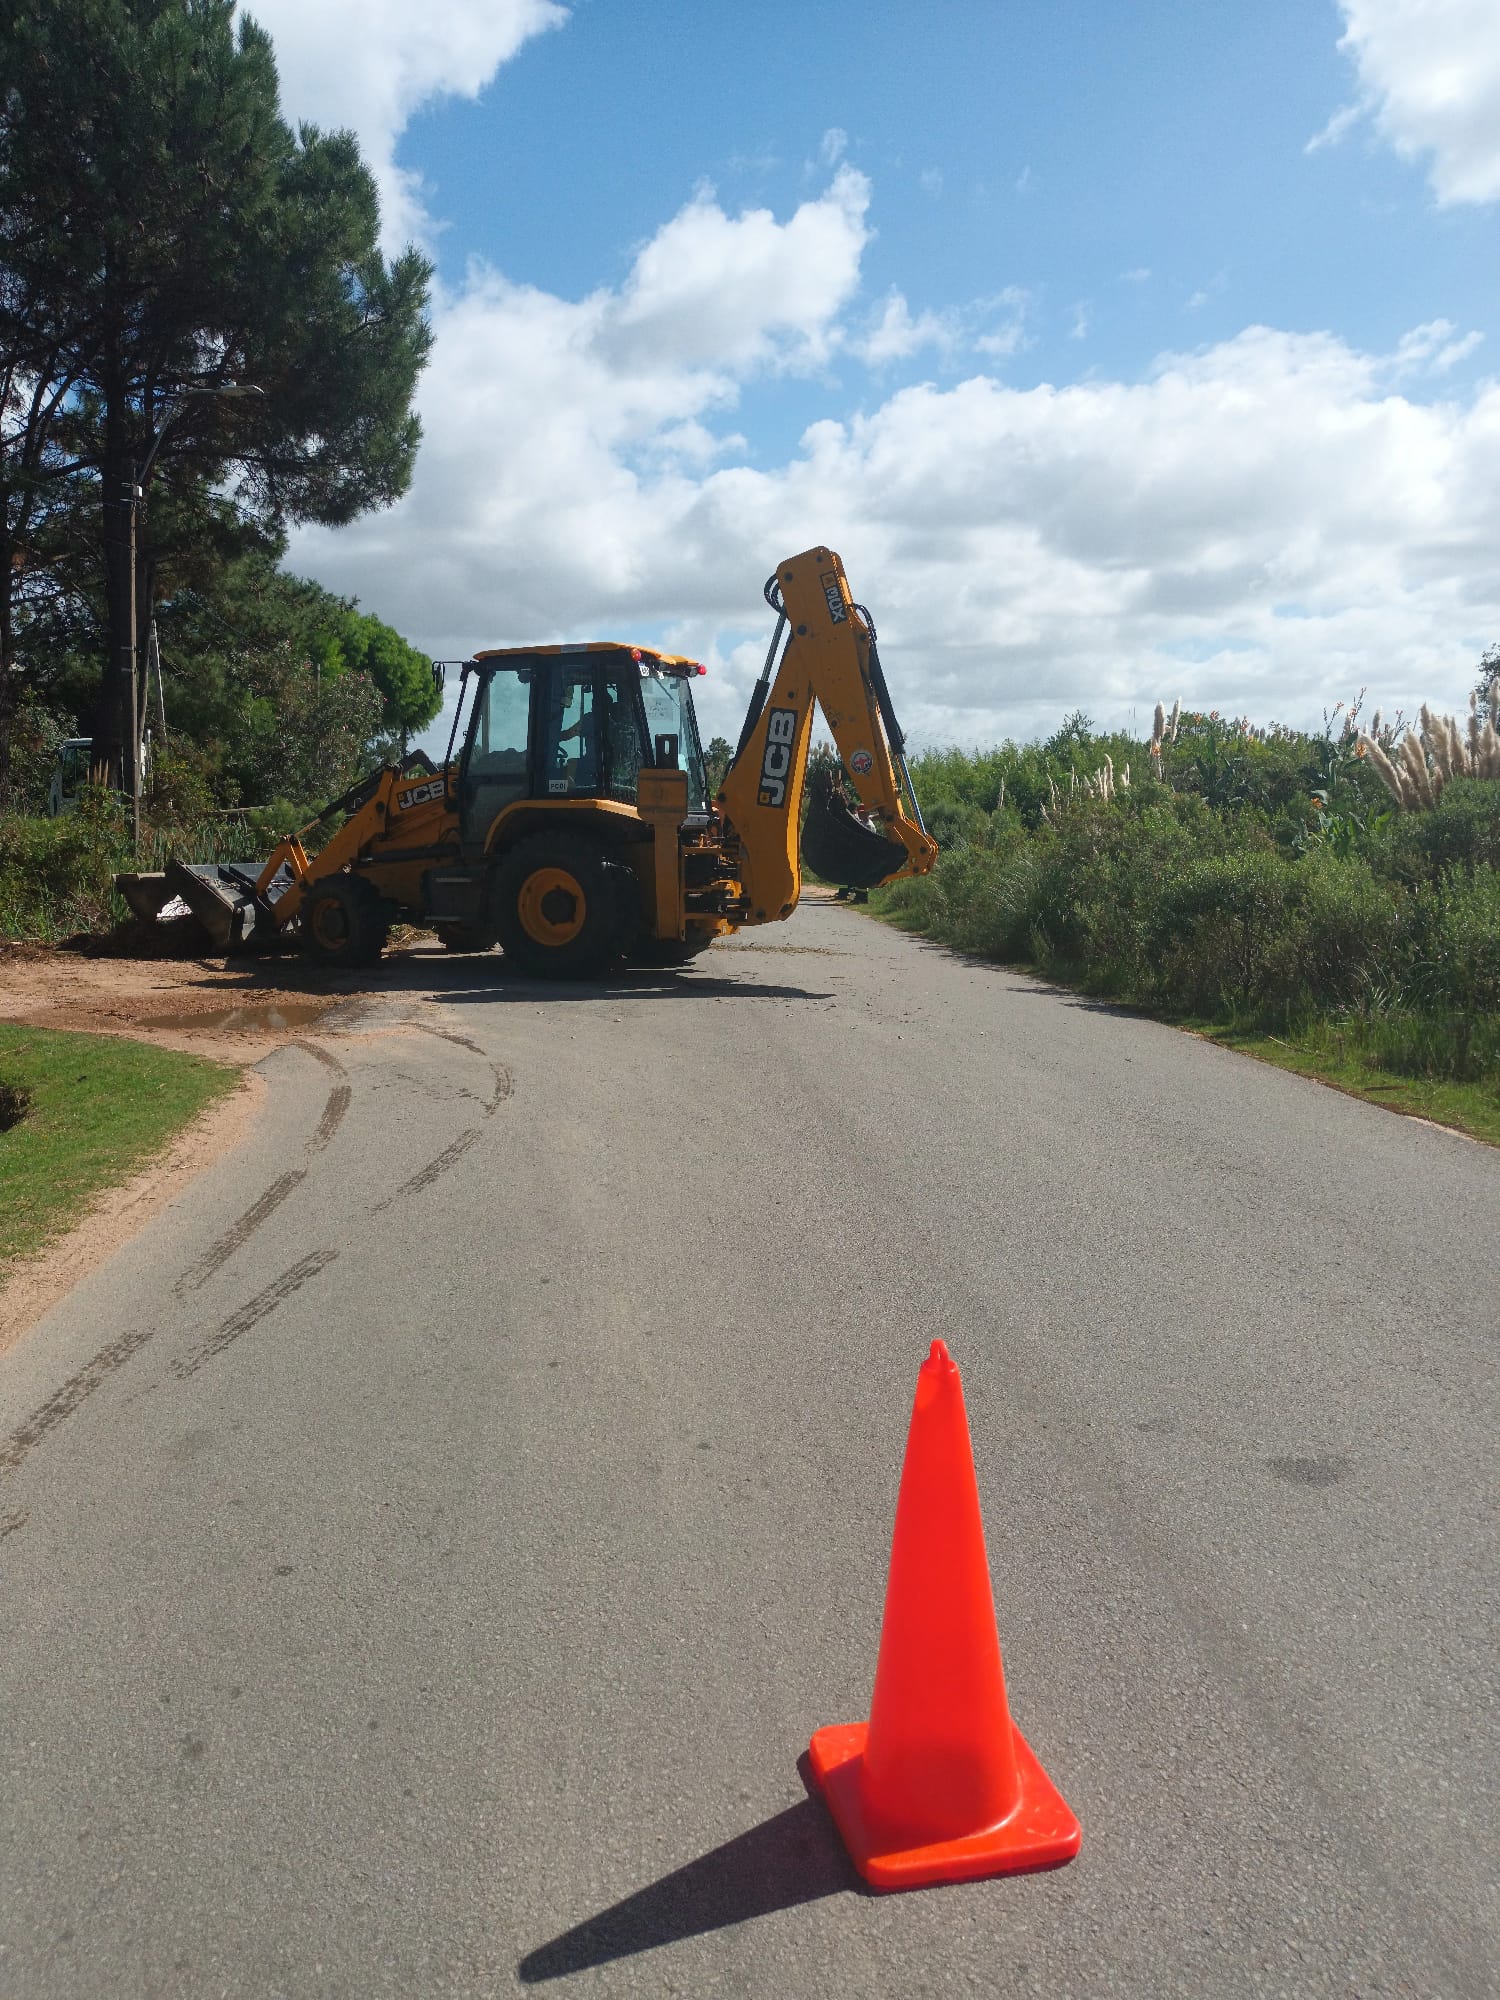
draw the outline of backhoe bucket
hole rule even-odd
[[[830,774],[818,771],[809,778],[809,803],[801,834],[801,849],[805,865],[826,881],[842,887],[870,888],[886,880],[908,864],[907,848],[890,840],[858,819],[836,787]]]

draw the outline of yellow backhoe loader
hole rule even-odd
[[[373,963],[398,920],[429,927],[453,950],[489,950],[497,941],[525,972],[546,977],[594,977],[616,960],[680,965],[727,932],[789,917],[800,897],[802,856],[825,879],[865,887],[932,868],[938,849],[922,824],[869,613],[853,601],[839,556],[821,547],[783,561],[764,587],[776,626],[729,770],[710,801],[692,696],[698,663],[645,647],[599,642],[480,651],[464,663],[448,754],[441,768],[421,753],[370,775],[259,864],[171,865],[162,876],[121,878],[121,888],[138,911],[180,895],[223,945],[245,944],[291,929],[310,958],[339,969]],[[815,701],[822,710],[858,804],[825,774],[802,812]],[[342,822],[314,856],[304,838],[332,817]]]

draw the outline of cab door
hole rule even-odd
[[[533,794],[530,751],[533,692],[537,676],[535,667],[524,665],[491,670],[477,696],[459,780],[460,838],[465,855],[483,854],[491,825],[506,807]]]
[[[598,796],[603,765],[603,720],[597,663],[586,658],[551,659],[538,671],[544,687],[539,706],[537,797],[554,799]]]
[[[614,648],[591,656],[554,658],[537,669],[546,686],[538,701],[537,774],[536,797],[552,799],[605,798],[633,806],[637,799],[639,770],[650,758],[640,691],[640,669],[633,657]]]

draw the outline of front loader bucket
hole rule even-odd
[[[193,865],[169,860],[164,873],[172,894],[181,897],[220,950],[232,949],[249,941],[259,926],[269,932],[275,927],[257,901],[254,886],[265,864],[254,862],[233,862]]]
[[[819,771],[809,778],[809,803],[801,834],[801,847],[804,863],[824,880],[842,887],[870,888],[886,880],[908,864],[907,848],[890,840],[859,820],[836,787],[830,773]]]
[[[134,916],[143,923],[153,923],[161,918],[167,905],[173,901],[176,893],[167,882],[165,872],[145,873],[126,872],[115,875],[115,886]]]

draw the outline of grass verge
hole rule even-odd
[[[1471,1080],[1398,1071],[1379,1060],[1385,1051],[1420,1068],[1424,1053],[1411,1030],[1422,1025],[1397,1017],[1409,1032],[1395,1035],[1356,1021],[1316,1020],[1299,1034],[1278,1035],[1173,1012],[1132,996],[1101,994],[1081,969],[1073,974],[1055,962],[1042,969],[1021,961],[1004,961],[1009,967],[1067,991],[1088,992],[1119,1005],[1121,1010],[1157,1020],[1394,1111],[1443,1125],[1500,1148],[1500,1092],[1492,1069]],[[868,913],[896,928],[985,963],[1001,963],[987,954],[969,953],[916,923],[904,910],[872,906]]]
[[[236,1086],[239,1072],[232,1066],[123,1039],[0,1024],[0,1084],[10,1092],[4,1100],[17,1121],[0,1130],[0,1266],[31,1253],[79,1219],[93,1196],[144,1166],[209,1104]]]
[[[1343,1038],[1322,1024],[1305,1039],[1195,1023],[1192,1030],[1221,1045],[1329,1085],[1370,1102],[1452,1128],[1478,1140],[1500,1147],[1500,1095],[1491,1081],[1466,1082],[1397,1074],[1374,1065],[1344,1043]]]

